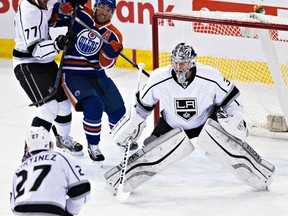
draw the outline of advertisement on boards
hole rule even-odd
[[[117,0],[117,8],[112,21],[123,34],[125,48],[140,50],[152,50],[152,29],[151,25],[152,21],[152,17],[155,12],[188,12],[194,10],[227,11],[234,12],[252,12],[255,4],[262,4],[267,14],[284,17],[288,17],[288,6],[286,0],[241,0],[221,0],[223,1],[215,0]],[[18,0],[0,0],[0,23],[1,27],[0,32],[0,40],[4,39],[8,39],[12,40],[14,37],[14,33],[13,20],[15,12],[17,8]],[[94,2],[93,0],[88,0],[87,6],[93,6]]]

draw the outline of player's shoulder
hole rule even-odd
[[[81,12],[85,13],[91,17],[93,17],[93,11],[90,7],[84,6],[85,7],[81,10],[79,11],[83,11]]]
[[[35,16],[35,12],[37,17],[37,13],[40,13],[41,9],[36,5],[34,4],[30,1],[22,0],[19,5],[20,11],[21,9],[21,13],[22,15],[24,14],[33,15],[34,18]]]
[[[219,70],[214,67],[207,65],[202,64],[200,63],[196,63],[196,76],[201,77],[208,80],[212,80],[216,81],[224,79],[223,78],[223,77]]]
[[[55,4],[60,4],[58,5],[62,4],[62,2],[57,0],[50,0],[47,2],[47,6],[48,10],[52,10]]]
[[[61,158],[65,160],[72,161],[74,160],[74,157],[73,157],[69,154],[65,152],[61,152],[53,150],[46,152],[52,154],[57,155],[58,155],[60,159]]]
[[[77,12],[77,17],[83,22],[92,26],[94,25],[93,12],[91,8],[85,6],[85,7]]]
[[[152,78],[150,79],[162,80],[172,77],[171,70],[172,72],[172,67],[170,66],[166,66],[164,67],[160,67],[156,69],[152,72],[150,76]]]
[[[113,31],[113,34],[119,39],[117,40],[122,42],[123,41],[123,37],[122,34],[118,28],[110,22],[110,24],[106,26],[108,30],[109,29],[112,33]]]
[[[50,160],[55,161],[59,161],[57,162],[61,161],[62,166],[63,165],[63,161],[68,161],[66,162],[74,161],[74,158],[69,154],[65,152],[61,152],[53,150],[49,150],[51,151],[43,151],[38,154],[41,155],[45,157]]]

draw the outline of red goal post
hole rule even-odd
[[[197,54],[197,61],[215,67],[222,73],[224,77],[234,82],[240,90],[243,97],[246,118],[251,132],[259,133],[264,136],[276,133],[279,138],[287,138],[287,129],[288,113],[288,19],[268,15],[252,13],[224,12],[204,11],[192,11],[188,13],[172,13],[158,12],[154,14],[152,24],[152,37],[153,69],[170,64],[170,57],[172,49],[180,42],[187,42],[193,46]],[[159,103],[154,110],[154,124],[159,119]],[[276,120],[271,122],[271,118],[280,117]]]

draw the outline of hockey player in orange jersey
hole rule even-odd
[[[99,148],[103,112],[107,113],[110,129],[119,121],[126,111],[122,97],[117,87],[112,80],[106,74],[105,69],[113,67],[119,55],[123,48],[122,43],[122,35],[118,29],[110,22],[116,9],[116,0],[96,0],[93,9],[85,7],[77,11],[77,18],[96,31],[110,43],[105,43],[89,30],[77,22],[74,23],[73,31],[77,36],[76,45],[67,50],[67,55],[65,55],[63,67],[64,79],[63,87],[76,111],[82,111],[84,116],[83,121],[83,128],[86,136],[88,147],[88,151],[90,158],[94,161],[104,161],[105,157],[101,152]]]

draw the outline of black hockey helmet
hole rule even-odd
[[[94,6],[94,8],[97,8],[99,4],[107,5],[108,7],[112,9],[113,12],[111,13],[113,14],[116,8],[116,0],[96,0]]]

